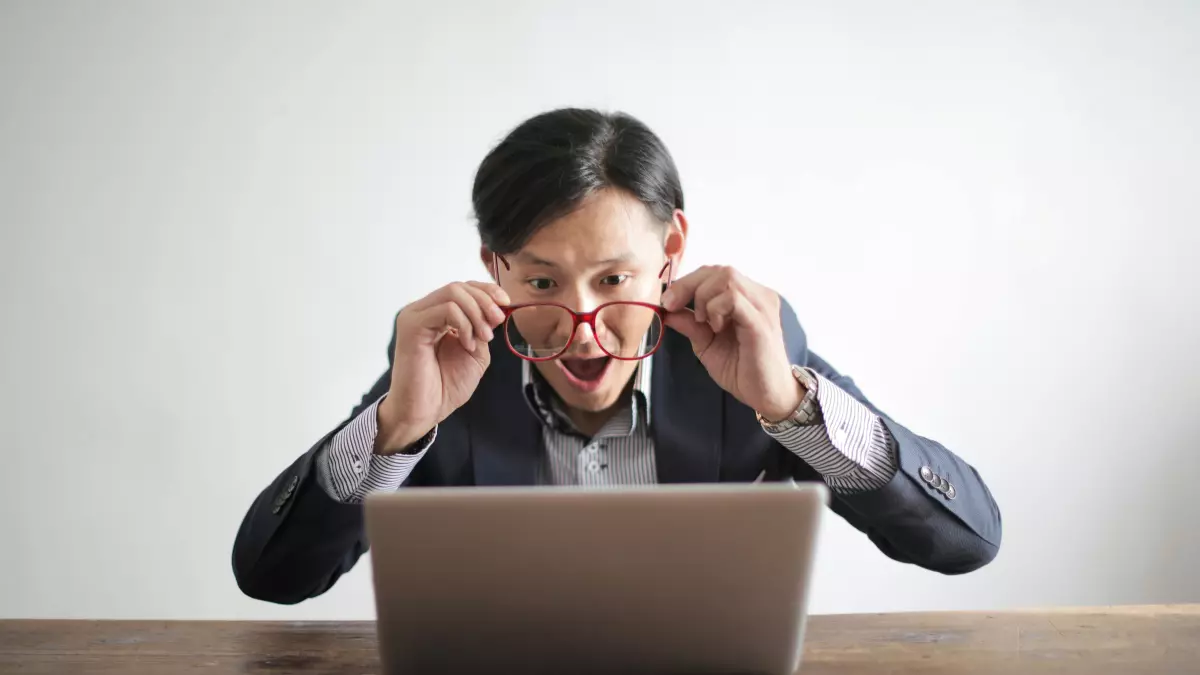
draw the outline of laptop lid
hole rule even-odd
[[[761,483],[757,484],[670,485],[588,489],[576,487],[416,488],[369,495],[366,504],[367,535],[371,544],[380,655],[387,673],[522,673],[794,673],[799,666],[815,543],[828,495],[824,484]]]

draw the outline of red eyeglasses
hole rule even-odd
[[[608,356],[622,360],[640,360],[656,352],[661,342],[667,310],[659,305],[633,301],[611,301],[589,312],[578,312],[560,303],[548,302],[528,302],[502,307],[505,315],[504,332],[509,349],[520,358],[531,361],[547,361],[557,358],[566,352],[573,342],[580,324],[588,325],[600,349]],[[503,262],[506,270],[511,269],[509,264],[501,255],[493,254],[494,279],[499,282],[499,262]],[[672,262],[669,258],[658,275],[660,279],[667,273],[664,289],[671,284]]]

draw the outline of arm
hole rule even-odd
[[[325,592],[344,574],[350,570],[367,548],[363,528],[363,513],[360,505],[335,501],[317,482],[316,460],[334,437],[386,391],[389,379],[386,374],[369,391],[347,420],[320,440],[282,472],[257,496],[244,517],[234,543],[232,555],[233,571],[239,587],[247,596],[275,603],[293,604]]]
[[[479,282],[452,282],[397,312],[388,349],[388,368],[364,396],[348,418],[300,457],[256,498],[244,518],[233,547],[232,565],[239,587],[251,597],[289,605],[326,592],[367,550],[361,500],[369,491],[396,488],[402,483],[417,486],[426,482],[418,462],[433,441],[439,423],[469,400],[491,360],[490,342],[505,316],[498,303],[510,303],[507,293],[494,284]],[[406,452],[406,456],[383,457]]]
[[[319,451],[316,458],[317,482],[330,497],[340,503],[361,503],[368,493],[376,491],[394,491],[401,486],[436,438],[437,427],[408,451],[387,455],[376,454],[375,449],[379,431],[378,411],[380,399],[365,409],[343,428]]]
[[[793,442],[790,449],[803,461],[824,474],[832,490],[832,509],[869,537],[888,557],[948,574],[967,573],[985,565],[997,556],[1003,528],[999,508],[977,470],[935,440],[917,435],[891,419],[871,403],[850,378],[837,372],[831,365],[807,349],[802,330],[791,308],[784,302],[781,315],[788,352],[794,363],[805,365],[819,376],[818,395],[826,419],[812,432],[817,441],[804,446]],[[810,463],[803,455],[827,458],[822,465]]]
[[[240,589],[251,598],[290,605],[326,592],[340,577],[351,569],[368,547],[365,537],[361,500],[368,491],[395,489],[406,481],[414,482],[413,470],[433,440],[429,437],[415,454],[383,456],[372,453],[378,427],[376,418],[379,399],[387,394],[391,375],[389,367],[354,408],[350,416],[277,476],[254,500],[243,520],[234,543],[232,557],[233,572]],[[395,339],[389,347],[389,365]]]
[[[804,390],[803,400],[795,416],[776,424],[762,422],[767,433],[818,472],[833,491],[848,494],[880,488],[897,472],[896,443],[880,417],[852,396],[811,368],[802,368],[797,371]]]
[[[667,311],[666,324],[687,337],[701,363],[719,386],[766,420],[781,421],[793,414],[805,397],[791,366],[807,367],[861,404],[848,406],[851,416],[864,419],[863,424],[838,423],[831,437],[840,450],[831,454],[819,434],[812,447],[788,441],[796,449],[782,458],[793,478],[811,479],[816,471],[798,453],[802,451],[822,465],[834,490],[832,508],[892,558],[946,573],[965,573],[983,566],[996,556],[1002,535],[999,508],[975,469],[934,440],[916,435],[875,408],[851,381],[807,349],[806,339],[792,308],[780,295],[727,266],[705,266],[671,283],[660,302]],[[890,451],[870,452],[876,439]],[[810,451],[824,447],[827,462]]]

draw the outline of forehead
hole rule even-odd
[[[514,257],[516,262],[547,261],[563,266],[579,266],[598,261],[622,258],[650,258],[661,253],[661,226],[639,200],[623,192],[611,190],[603,190],[587,198],[578,208],[540,229]]]

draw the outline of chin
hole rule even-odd
[[[621,389],[613,392],[599,391],[587,394],[580,394],[572,391],[568,396],[563,396],[561,391],[559,391],[560,398],[570,407],[587,412],[601,412],[610,408],[617,403],[620,397]]]

